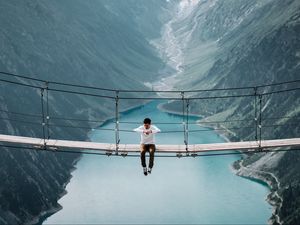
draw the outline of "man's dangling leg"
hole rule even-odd
[[[151,173],[152,167],[153,169],[154,161],[155,147],[154,143],[153,145],[152,143],[149,147],[150,153],[149,164],[149,168],[148,172]]]
[[[146,158],[145,153],[146,155],[146,150],[147,150],[145,145],[143,144],[141,144],[141,150],[140,148],[141,152],[141,164],[143,168],[144,175],[147,175],[147,171]]]

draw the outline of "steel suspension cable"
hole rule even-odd
[[[43,79],[39,79],[28,76],[11,73],[0,71],[0,75],[1,74],[9,76],[21,78],[34,81],[45,83],[45,82],[52,83],[52,84],[66,86],[83,88],[99,90],[105,91],[116,92],[116,91],[123,92],[152,92],[156,93],[158,92],[175,93],[179,93],[183,91],[169,90],[171,91],[163,90],[158,91],[152,90],[121,90],[106,88],[98,87],[83,85],[74,84],[63,82],[52,81],[48,81]],[[285,84],[297,83],[300,82],[300,79],[295,79],[297,80],[286,81],[269,84],[252,86],[240,87],[222,88],[208,89],[190,90],[186,90],[183,92],[199,92],[216,91],[220,91],[239,90],[243,90],[252,89],[256,87],[259,88],[266,87],[277,86]]]
[[[50,128],[51,127],[61,127],[65,128],[84,129],[89,130],[93,129],[103,131],[115,131],[116,129],[111,128],[93,127],[79,126],[65,125],[53,124],[49,123]],[[199,129],[189,130],[189,132],[206,132],[214,130],[230,130],[247,129],[251,129],[256,127],[254,126],[240,126],[238,127],[219,128],[211,127],[207,127],[207,129]],[[22,123],[36,125],[41,125],[41,123],[25,121],[16,119],[0,117],[0,119],[5,120]],[[299,123],[287,123],[283,124],[261,125],[265,128],[272,127],[279,127],[288,126],[299,125]],[[161,132],[159,133],[184,133],[184,131],[182,130],[165,130]],[[134,133],[134,131],[130,129],[119,129],[119,132],[125,132]]]
[[[234,119],[230,120],[219,120],[207,121],[189,122],[189,124],[193,124],[198,125],[202,124],[221,123],[245,122],[253,121],[253,119]],[[106,122],[110,119],[106,120],[94,120],[75,118],[61,117],[57,117],[53,116],[50,118],[53,120],[64,120],[82,122],[99,123]],[[42,118],[42,115],[36,114],[25,113],[21,113],[13,111],[3,110],[0,109],[0,112],[4,112],[8,114],[14,114],[24,116],[39,118]],[[264,121],[268,120],[285,119],[300,119],[300,116],[282,116],[278,117],[264,117],[263,119]],[[140,124],[140,121],[119,121],[119,124]],[[155,124],[163,124],[167,125],[172,124],[176,125],[177,124],[182,124],[182,122],[155,122]]]
[[[202,97],[189,97],[190,100],[195,100],[216,99],[237,98],[246,97],[250,97],[254,95],[253,92],[252,94],[248,94],[230,95],[210,96]],[[64,93],[76,94],[81,95],[96,97],[109,99],[113,99],[116,97],[112,96],[95,94],[77,91],[64,90],[60,89],[50,88],[48,90]],[[180,100],[183,98],[173,97],[119,97],[119,99],[136,100]],[[23,83],[0,79],[0,81],[29,87],[34,88],[40,89],[42,87],[34,85],[25,84]],[[294,88],[282,90],[263,93],[259,94],[262,95],[267,95],[285,92],[300,90],[300,86],[299,88]],[[176,93],[178,92],[177,90]]]

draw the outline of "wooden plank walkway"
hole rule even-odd
[[[259,149],[259,142],[253,141],[247,141],[243,142],[232,142],[222,143],[200,144],[196,144],[188,145],[189,152],[193,153],[216,151],[221,151],[236,150],[247,151],[251,150]],[[63,148],[82,149],[101,151],[105,152],[110,151],[115,151],[117,145],[109,143],[102,143],[92,142],[78,141],[60,140],[50,139],[46,141],[46,146],[50,148],[57,149]],[[19,136],[5,135],[0,135],[0,142],[22,144],[40,148],[44,146],[44,139]],[[300,138],[294,138],[290,139],[263,140],[261,140],[261,148],[272,148],[279,147],[296,146],[300,146]],[[186,145],[156,145],[156,152],[163,153],[186,153]],[[119,144],[119,152],[133,153],[139,152],[140,144]]]

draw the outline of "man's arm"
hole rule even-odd
[[[134,129],[135,132],[142,133],[144,132],[143,126],[141,126],[139,127]]]
[[[157,127],[153,125],[152,124],[151,129],[152,133],[157,133],[162,131]]]

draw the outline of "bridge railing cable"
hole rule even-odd
[[[24,79],[38,82],[51,84],[63,86],[82,88],[113,92],[114,93],[117,91],[122,92],[126,92],[137,93],[142,92],[146,93],[150,92],[155,93],[180,93],[184,90],[127,90],[108,88],[98,87],[87,85],[83,85],[67,83],[65,82],[51,81],[43,79],[40,79],[29,76],[6,72],[4,71],[0,71],[0,74],[5,75],[11,77],[20,78]],[[183,91],[187,93],[200,92],[208,92],[223,91],[244,90],[252,90],[255,88],[262,88],[276,86],[287,84],[298,83],[300,82],[300,78],[295,80],[279,82],[261,85],[249,86],[241,87],[219,88],[207,89],[185,90]]]
[[[189,122],[190,126],[192,124],[198,125],[207,124],[219,124],[226,123],[245,122],[249,122],[254,120],[252,119],[240,119],[220,120],[210,120],[212,121],[201,120],[199,117],[199,120],[195,122]],[[79,122],[96,123],[99,125],[102,123],[107,122],[107,120],[94,120],[88,119],[76,118],[57,116],[51,116],[51,120],[59,120],[70,121]],[[7,114],[18,115],[26,117],[41,118],[42,118],[42,115],[29,113],[22,113],[0,109],[0,112],[3,112]],[[268,117],[263,117],[263,121],[273,120],[286,119],[300,119],[300,115],[298,116],[288,116]],[[183,123],[181,122],[167,122],[155,121],[155,124],[170,125],[179,125]],[[141,123],[141,121],[119,121],[119,124],[132,124],[137,125]]]
[[[107,95],[103,95],[79,91],[75,91],[63,89],[51,88],[50,86],[51,82],[47,81],[49,86],[47,90],[52,91],[64,93],[76,94],[80,95],[96,97],[110,99],[115,99],[115,96]],[[225,95],[205,96],[193,97],[189,97],[189,100],[198,100],[215,99],[219,99],[234,98],[251,97],[255,95],[253,93],[249,93],[247,94],[243,94]],[[119,101],[120,99],[135,100],[182,100],[182,98],[180,97],[125,97],[119,96]],[[27,84],[15,81],[0,79],[0,81],[13,84],[35,88],[39,89],[44,88],[41,86],[34,85],[30,84]],[[268,92],[260,93],[260,95],[268,95],[280,93],[293,91],[300,90],[300,87],[296,87],[298,88],[293,88]],[[212,91],[218,90],[216,89],[209,89]],[[232,90],[229,88],[227,89],[223,89],[226,90]],[[177,93],[180,91],[177,91],[173,93]],[[118,91],[119,93],[122,91]]]
[[[115,128],[106,128],[99,126],[95,127],[83,126],[79,126],[55,124],[49,123],[49,127],[67,128],[81,129],[92,130],[92,129],[102,131],[108,131],[115,132]],[[205,132],[213,130],[227,130],[248,129],[252,129],[256,127],[257,126],[239,126],[235,127],[203,127],[206,129],[190,129],[187,131],[191,133],[194,132]],[[41,126],[41,123],[26,120],[22,120],[4,117],[0,117],[1,120],[7,120],[9,121],[21,123],[34,125]],[[295,126],[300,124],[296,122],[296,123],[273,124],[269,124],[263,125],[261,126],[266,128],[268,127],[272,127],[291,126]],[[182,130],[164,130],[160,133],[183,133],[186,131]],[[133,133],[136,132],[130,129],[119,129],[119,132],[128,132]]]

